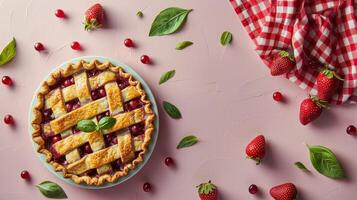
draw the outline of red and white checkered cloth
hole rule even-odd
[[[285,75],[286,78],[295,83],[313,95],[317,94],[315,79],[321,67],[328,63],[330,68],[335,69],[339,74],[343,75],[345,80],[337,95],[333,97],[332,103],[339,104],[346,102],[348,100],[357,100],[357,1],[351,0],[230,0],[243,25],[256,46],[256,50],[259,55],[268,66],[273,57],[279,49],[289,50],[294,53],[297,66],[295,70]]]

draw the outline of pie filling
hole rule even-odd
[[[49,150],[52,154],[52,161],[56,162],[65,167],[68,172],[76,175],[83,176],[97,177],[104,174],[112,174],[118,171],[122,171],[126,165],[129,165],[143,151],[142,146],[144,139],[146,129],[145,124],[146,114],[144,110],[145,103],[141,101],[141,94],[135,86],[129,84],[129,80],[109,70],[99,70],[95,68],[91,70],[77,72],[71,76],[57,80],[56,84],[50,87],[50,91],[44,98],[44,104],[42,111],[41,135],[45,143],[45,148]],[[91,119],[96,123],[105,116],[110,116],[116,118],[117,122],[111,129],[101,132],[93,132],[89,133],[81,132],[76,126],[79,121],[85,119]]]

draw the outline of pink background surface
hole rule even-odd
[[[0,84],[0,110],[1,118],[8,113],[13,115],[17,124],[13,129],[0,122],[0,158],[1,162],[0,179],[0,199],[45,199],[34,186],[44,180],[55,181],[63,187],[70,199],[122,199],[131,200],[198,199],[195,186],[210,179],[218,186],[221,194],[221,200],[240,199],[270,199],[268,191],[271,186],[288,181],[294,182],[298,188],[302,200],[353,200],[357,194],[357,160],[355,155],[357,138],[345,134],[346,125],[356,123],[357,106],[351,105],[339,106],[325,112],[314,124],[304,127],[298,123],[298,112],[299,102],[306,97],[306,93],[283,78],[273,78],[254,52],[253,46],[228,1],[206,0],[176,1],[161,1],[157,0],[145,1],[134,0],[110,1],[100,1],[106,10],[109,26],[105,29],[88,33],[84,31],[81,23],[85,9],[96,1],[47,1],[43,0],[15,1],[0,0],[0,46],[4,47],[13,35],[17,38],[18,54],[13,61],[0,69],[0,76],[10,75],[15,82],[15,87],[10,89]],[[150,85],[159,103],[163,100],[167,100],[177,105],[183,113],[183,120],[172,120],[160,109],[160,131],[157,146],[149,162],[135,177],[121,185],[99,191],[82,189],[66,184],[47,171],[37,158],[32,148],[29,137],[27,119],[31,99],[40,82],[50,71],[63,62],[72,58],[86,55],[98,55],[116,58],[133,67]],[[313,169],[309,161],[307,148],[304,143],[324,145],[332,149],[343,163],[350,179],[342,181],[334,181],[320,175]],[[176,6],[194,9],[182,31],[170,36],[158,37],[147,37],[150,25],[155,15],[161,10],[171,6]],[[268,142],[268,150],[267,157],[260,166],[255,166],[253,162],[245,159],[244,149],[249,140],[259,133],[264,133]],[[177,143],[188,132],[197,135],[201,141],[191,148],[179,150],[174,149]],[[231,31],[234,37],[232,45],[223,48],[219,42],[220,33],[226,30]],[[160,87],[157,83],[162,73],[173,68],[177,70],[176,76],[171,80]],[[195,44],[181,52],[174,49],[176,43],[183,40],[191,40]],[[286,97],[288,101],[284,103],[273,102],[271,95],[276,90],[280,90]],[[308,175],[296,169],[292,163],[301,161],[314,172]],[[155,63],[150,66],[143,65],[139,61],[140,54],[149,54]],[[257,184],[262,192],[260,196],[253,196],[248,193],[248,186],[253,183]],[[126,37],[132,37],[138,45],[136,49],[125,48],[122,44]],[[169,155],[176,160],[177,168],[168,168],[163,163],[163,158]],[[33,44],[40,40],[49,51],[47,54],[34,51]],[[29,184],[18,176],[24,168],[32,174],[32,180]],[[73,40],[79,41],[85,49],[80,52],[72,51],[69,46]],[[69,18],[62,20],[54,17],[55,8],[62,8]],[[146,181],[151,182],[154,188],[153,192],[147,193],[142,192],[142,184]],[[144,18],[140,19],[134,15],[139,10],[143,10]]]

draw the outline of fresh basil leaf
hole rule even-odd
[[[193,44],[193,42],[189,41],[184,41],[177,43],[175,50],[176,49],[177,50],[181,50]]]
[[[175,76],[175,70],[172,70],[168,71],[161,75],[159,82],[159,84],[160,84],[164,83],[170,79]]]
[[[167,114],[171,117],[175,119],[180,119],[182,116],[178,108],[174,105],[168,102],[164,101],[163,102],[163,107]]]
[[[116,119],[112,117],[104,117],[99,121],[98,125],[98,129],[100,130],[104,130],[112,128],[116,123]]]
[[[150,33],[149,31],[149,36],[159,36],[171,34],[177,31],[185,22],[188,15],[192,10],[193,9],[188,9],[188,10],[180,8],[175,7],[171,7],[165,9],[158,14],[154,20],[151,26]]]
[[[303,163],[299,162],[295,162],[294,165],[299,169],[306,172],[310,172],[309,171],[305,166]]]
[[[139,11],[135,14],[139,17],[142,18],[143,16],[143,12],[141,11]]]
[[[221,44],[224,46],[229,45],[227,44],[231,43],[232,39],[232,33],[231,33],[227,31],[226,31],[222,33],[220,40]]]
[[[312,164],[317,171],[321,174],[325,176],[330,178],[337,179],[344,178],[345,174],[343,169],[340,163],[337,159],[334,153],[329,149],[325,147],[317,145],[308,146],[310,154],[310,159]]]
[[[77,127],[80,130],[84,132],[92,132],[96,130],[96,124],[91,120],[82,120],[78,122]]]
[[[0,55],[0,66],[5,64],[12,60],[16,54],[16,42],[15,38],[13,38],[2,51]]]
[[[187,136],[181,139],[181,141],[179,143],[176,148],[179,149],[189,147],[197,143],[198,142],[198,138],[197,137],[193,135],[188,135],[190,136]]]
[[[57,184],[53,182],[49,181],[45,181],[35,186],[40,190],[40,191],[43,195],[49,198],[62,199],[66,199],[67,197],[67,196],[63,189]]]

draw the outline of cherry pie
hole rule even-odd
[[[70,178],[77,183],[85,183],[91,185],[99,185],[109,182],[113,182],[126,175],[142,161],[154,132],[154,120],[155,116],[145,92],[138,81],[134,80],[131,74],[124,72],[122,68],[115,66],[110,62],[102,63],[96,60],[89,63],[82,60],[80,62],[70,64],[66,67],[53,72],[50,76],[42,85],[37,95],[37,103],[33,109],[34,117],[32,124],[34,131],[32,135],[34,142],[38,144],[38,152],[45,154],[47,162],[53,166],[55,171],[62,171],[65,178]],[[110,129],[100,132],[95,131],[88,133],[79,131],[76,127],[77,123],[84,119],[90,119],[97,123],[103,116],[110,116],[116,118],[116,124]]]

